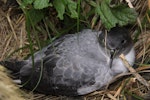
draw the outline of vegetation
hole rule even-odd
[[[109,30],[117,25],[120,26],[124,26],[129,24],[133,24],[136,20],[137,16],[135,9],[131,8],[129,8],[127,4],[120,2],[113,2],[110,0],[98,0],[94,1],[88,0],[83,1],[79,0],[75,1],[71,0],[55,0],[51,1],[47,0],[42,1],[40,0],[26,0],[20,1],[22,0],[17,0],[17,1],[26,17],[26,27],[30,44],[30,48],[32,55],[33,53],[32,47],[31,32],[31,28],[33,31],[34,35],[36,38],[36,44],[37,42],[40,49],[41,45],[39,39],[38,33],[41,33],[46,34],[49,36],[48,43],[52,42],[54,40],[59,37],[63,34],[70,33],[74,33],[84,28],[90,28],[95,29],[96,24],[100,24],[102,23],[103,24],[96,27],[98,31],[101,27],[105,27],[108,31]],[[43,24],[40,27],[39,24]],[[42,30],[45,29],[44,31]]]
[[[116,4],[116,3],[111,4],[112,1],[110,0],[101,0],[103,1],[96,0],[98,1],[84,0],[86,1],[81,2],[81,0],[76,1],[76,2],[72,0],[55,0],[51,1],[47,0],[43,1],[39,0],[27,0],[21,1],[17,0],[20,5],[26,16],[33,24],[34,25],[43,19],[45,15],[43,9],[46,8],[44,9],[50,8],[50,7],[55,9],[57,13],[57,17],[61,20],[65,20],[63,21],[66,22],[64,17],[69,17],[72,19],[76,19],[77,21],[77,27],[79,28],[80,26],[80,22],[86,22],[92,15],[97,14],[97,17],[100,17],[101,20],[105,27],[105,28],[109,29],[116,26],[117,23],[120,26],[126,25],[132,23],[136,21],[137,14],[135,10],[136,9],[130,8],[125,4],[121,3]],[[87,5],[91,8],[90,9],[87,13],[85,10],[82,5],[83,2],[86,3],[83,5]],[[48,15],[48,16],[50,15],[51,11]],[[79,29],[76,30],[80,31],[79,30]],[[35,17],[36,15],[36,19]],[[31,18],[28,18],[29,17]]]

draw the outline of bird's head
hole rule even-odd
[[[108,51],[109,49],[111,54],[113,53],[114,58],[115,56],[119,56],[121,53],[126,54],[129,52],[133,45],[132,40],[129,33],[127,29],[119,27],[115,27],[114,29],[113,27],[110,31],[104,32],[102,32],[99,36],[99,40],[101,45],[104,46]]]

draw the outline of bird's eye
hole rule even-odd
[[[126,42],[126,40],[122,40],[121,43],[121,44],[125,44]]]

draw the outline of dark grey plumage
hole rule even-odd
[[[131,65],[133,65],[135,56],[134,54],[134,50],[131,38],[130,38],[129,34],[125,29],[117,27],[118,28],[114,28],[107,33],[107,37],[104,32],[98,31],[94,31],[87,29],[75,34],[70,34],[63,37],[55,41],[51,44],[39,51],[34,54],[34,69],[32,66],[32,61],[31,56],[28,60],[21,61],[20,67],[16,69],[20,72],[20,77],[22,84],[27,83],[24,87],[29,89],[33,89],[36,85],[38,83],[41,71],[42,71],[42,76],[38,85],[36,91],[47,94],[60,95],[67,95],[71,96],[84,95],[100,89],[104,86],[111,81],[114,76],[120,73],[127,72],[126,68],[123,64],[119,57],[122,52]]]

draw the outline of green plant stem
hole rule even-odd
[[[26,83],[22,84],[24,85],[28,83],[30,81],[35,70],[34,61],[34,56],[33,45],[31,37],[31,32],[30,34],[31,27],[34,31],[35,33],[35,27],[30,16],[30,15],[23,4],[21,0],[17,0],[17,1],[20,6],[22,10],[25,15],[26,19],[26,29],[29,42],[30,43],[29,46],[31,54],[32,62],[32,69],[33,67],[32,71],[32,75],[30,75],[30,76]],[[41,68],[40,75],[38,81],[36,85],[33,89],[32,91],[34,91],[37,87],[39,84],[42,77],[43,67],[43,63],[42,65],[43,61],[41,58]],[[38,45],[41,51],[41,49],[40,42],[36,33],[36,38]]]
[[[78,14],[77,21],[77,32],[79,32],[80,28],[80,10],[81,6],[80,8],[81,4],[81,0],[78,0],[77,5],[78,5],[77,10]]]

